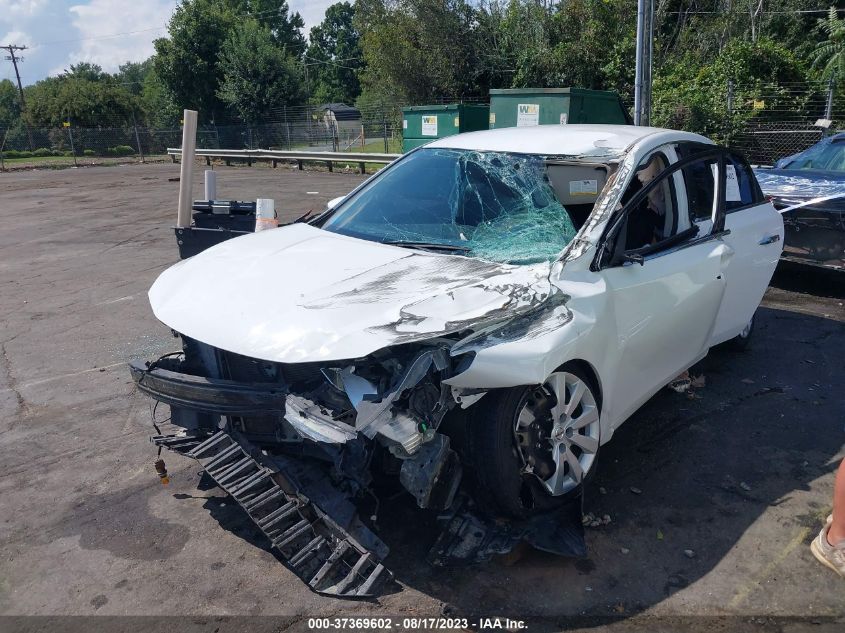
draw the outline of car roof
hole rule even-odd
[[[447,137],[430,142],[426,147],[521,153],[529,154],[577,156],[581,155],[604,156],[620,155],[631,146],[651,136],[663,143],[674,141],[686,141],[712,143],[708,138],[699,135],[680,131],[629,125],[571,124],[505,128],[467,133]]]

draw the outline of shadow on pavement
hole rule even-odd
[[[594,617],[596,624],[631,617],[684,589],[713,570],[761,515],[836,467],[832,460],[840,447],[845,404],[831,386],[845,384],[845,340],[842,322],[800,313],[763,307],[759,311],[751,350],[739,353],[717,348],[691,371],[705,376],[706,384],[693,398],[664,389],[632,416],[601,451],[598,470],[587,488],[585,511],[613,518],[609,525],[587,531],[588,558],[580,560],[558,558],[531,550],[483,565],[456,569],[434,569],[424,559],[439,532],[435,514],[418,510],[408,494],[382,499],[377,531],[392,549],[386,563],[399,582],[441,601],[443,616],[510,614],[526,616]],[[261,533],[245,520],[235,504],[214,496],[204,504],[221,526],[263,549],[269,549]],[[805,527],[811,539],[829,508],[821,506],[808,515],[792,517],[783,531]]]

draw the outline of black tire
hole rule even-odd
[[[746,351],[750,346],[755,324],[755,314],[752,318],[747,329],[742,332],[737,336],[729,340],[725,343],[725,347],[733,351],[739,352]]]
[[[514,435],[515,422],[527,399],[539,386],[492,390],[469,410],[466,438],[469,464],[475,489],[475,499],[484,510],[493,514],[502,514],[517,518],[524,518],[551,510],[565,504],[581,491],[583,485],[563,495],[553,497],[535,476],[530,474],[521,474],[522,462],[516,446]],[[576,364],[566,364],[559,371],[570,372],[588,384],[596,399],[600,413],[601,404],[595,382]],[[596,469],[595,464],[586,474],[584,481],[588,481]]]

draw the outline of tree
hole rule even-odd
[[[142,91],[147,76],[153,72],[153,57],[151,57],[142,62],[127,62],[119,66],[118,73],[114,75],[115,81],[126,88],[130,92],[135,95],[140,95]]]
[[[27,116],[33,127],[61,127],[63,121],[71,121],[75,127],[109,127],[123,125],[131,121],[132,111],[136,106],[134,98],[124,87],[116,85],[113,80],[102,80],[96,81],[72,73],[56,77],[50,77],[26,88]]]
[[[71,64],[69,70],[66,69],[62,75],[69,78],[76,78],[94,82],[102,81],[110,77],[103,71],[102,67],[96,64],[87,62],[79,62],[76,64]]]
[[[176,9],[168,25],[169,38],[161,38],[154,41],[156,53],[153,64],[154,70],[179,107],[197,110],[202,121],[213,121],[216,117],[225,118],[225,107],[218,97],[222,75],[218,65],[220,50],[236,22],[236,18],[226,0],[185,0]]]
[[[219,66],[223,75],[218,94],[219,98],[235,110],[242,119],[250,123],[257,123],[272,110],[278,107],[302,104],[304,97],[304,85],[301,66],[294,56],[275,44],[272,33],[253,19],[247,19],[234,28],[221,47]]]
[[[178,127],[182,112],[176,104],[167,88],[155,71],[151,70],[144,78],[140,96],[141,118],[148,126],[155,128],[163,128]]]
[[[20,104],[18,90],[15,84],[7,78],[0,82],[0,128],[7,128],[12,126],[20,120]]]
[[[305,52],[306,43],[302,31],[304,27],[304,21],[298,12],[290,12],[287,0],[229,0],[232,8],[237,16],[249,16],[257,20],[259,24],[269,29],[275,44],[286,49],[288,53],[298,58]]]
[[[722,140],[727,140],[733,131],[741,127],[750,119],[763,119],[767,116],[792,116],[806,110],[807,103],[815,95],[805,91],[798,93],[789,88],[807,77],[807,65],[789,50],[768,38],[761,38],[754,42],[733,39],[711,63],[703,63],[691,52],[660,69],[655,78],[653,104],[653,120],[656,125],[693,131]],[[734,99],[736,107],[733,113],[727,113],[727,90],[729,81],[735,82]],[[755,103],[765,102],[765,108],[755,109]]]
[[[363,55],[360,44],[360,35],[354,25],[355,8],[348,2],[340,2],[330,6],[327,10],[323,22],[311,29],[305,60],[311,70],[312,100],[317,103],[338,102],[354,104],[361,91],[358,75],[363,66]]]
[[[478,81],[481,71],[479,64],[479,24],[475,8],[466,0],[359,0],[356,4],[356,26],[360,33],[366,68],[362,75],[362,82],[368,91],[415,103],[424,103],[441,98],[460,98],[484,94]]]
[[[827,35],[826,40],[817,45],[814,52],[813,67],[822,67],[824,76],[836,75],[840,78],[845,78],[845,19],[838,18],[836,7],[830,7],[827,18],[820,25],[821,30]]]

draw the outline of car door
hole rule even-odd
[[[783,249],[784,228],[782,217],[770,202],[764,198],[752,171],[746,162],[737,155],[725,152],[723,159],[723,170],[720,176],[724,185],[725,198],[724,239],[735,251],[725,270],[726,290],[716,321],[710,345],[715,345],[737,336],[749,323],[758,307],[769,284]]]
[[[691,222],[682,177],[682,167],[692,162],[677,161],[641,189],[610,222],[600,249],[596,264],[607,285],[610,305],[615,319],[617,359],[613,391],[609,394],[612,426],[618,425],[660,388],[707,353],[713,328],[725,289],[724,271],[733,251],[722,239],[722,234],[709,226],[705,232]],[[662,187],[674,197],[666,211],[674,216],[663,223],[665,230],[656,242],[645,247],[633,248],[624,243],[627,227],[641,209],[638,204],[654,190]],[[711,205],[716,205],[715,191]]]

